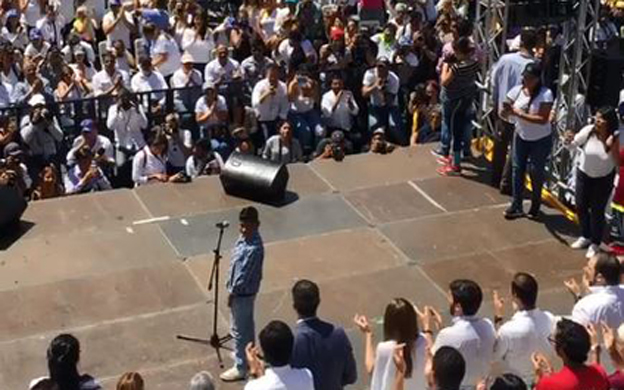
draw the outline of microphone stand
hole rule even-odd
[[[233,338],[230,334],[220,337],[217,330],[217,329],[219,294],[219,285],[220,263],[222,258],[221,249],[222,240],[225,228],[229,225],[225,223],[218,223],[215,227],[219,228],[219,233],[216,247],[213,251],[214,259],[207,287],[208,291],[213,290],[214,301],[213,318],[213,325],[212,334],[208,340],[199,338],[182,335],[176,335],[177,339],[200,343],[205,345],[209,345],[215,349],[220,367],[224,368],[223,362],[221,354],[221,349],[232,350],[224,346],[224,345]]]

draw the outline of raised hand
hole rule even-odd
[[[372,329],[371,328],[368,320],[366,316],[362,315],[356,314],[354,318],[354,322],[361,332],[366,333],[372,333]]]
[[[495,316],[499,317],[503,317],[504,316],[505,308],[505,303],[503,299],[500,296],[497,290],[493,290],[493,303]]]

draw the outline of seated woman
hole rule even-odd
[[[267,141],[262,156],[266,159],[283,164],[295,163],[302,161],[303,157],[301,146],[298,140],[293,137],[293,129],[289,122],[286,121],[282,123],[279,129],[279,134],[272,136]]]
[[[440,141],[442,120],[440,106],[438,102],[439,87],[435,81],[430,81],[427,86],[419,85],[410,97],[408,108],[409,112],[412,117],[412,134],[410,140],[410,145],[422,144],[425,143],[435,142]]]
[[[157,126],[152,132],[151,136],[147,143],[147,145],[134,156],[132,168],[132,178],[136,186],[161,182],[161,183],[178,181],[181,177],[180,173],[169,177],[167,173],[167,158],[168,140],[165,133]]]

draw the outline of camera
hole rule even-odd
[[[345,153],[344,149],[341,145],[337,144],[332,144],[331,148],[332,156],[335,161],[343,161],[345,157]]]

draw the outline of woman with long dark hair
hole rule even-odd
[[[383,326],[384,340],[378,344],[375,351],[373,347],[373,331],[366,317],[357,315],[354,320],[359,329],[366,335],[366,355],[365,364],[367,372],[372,375],[370,390],[384,390],[392,388],[394,382],[396,367],[393,360],[394,351],[398,345],[404,344],[403,354],[406,365],[404,386],[405,390],[419,390],[427,388],[427,384],[425,376],[426,346],[427,343],[424,336],[419,331],[417,321],[417,314],[413,304],[403,298],[395,298],[386,307]]]
[[[583,234],[570,246],[574,249],[583,249],[588,248],[586,256],[590,258],[598,253],[603,236],[605,224],[605,210],[614,185],[615,170],[619,163],[619,144],[618,133],[619,121],[615,109],[611,107],[603,107],[596,112],[595,123],[584,127],[576,134],[567,132],[565,141],[568,146],[579,151],[576,175],[576,186],[575,197],[577,213]]]
[[[80,359],[80,345],[78,340],[73,336],[69,334],[61,334],[53,339],[47,351],[47,359],[49,374],[49,378],[58,385],[58,390],[100,390],[102,386],[92,377],[85,374],[81,375],[78,371],[78,363]]]
[[[206,64],[214,58],[212,54],[215,48],[212,32],[208,26],[207,16],[206,11],[203,9],[193,17],[193,24],[185,29],[182,38],[181,47],[184,52],[192,57],[194,68],[198,70],[203,74]]]
[[[532,168],[530,173],[532,189],[531,205],[529,216],[536,219],[539,215],[541,203],[541,194],[545,176],[545,168],[547,159],[551,152],[553,142],[550,115],[553,103],[553,94],[542,82],[542,69],[540,65],[535,63],[529,63],[523,72],[522,84],[511,89],[507,96],[500,114],[502,118],[506,118],[515,125],[515,132],[512,152],[513,158],[513,195],[512,204],[505,210],[505,219],[514,219],[524,216],[522,203],[523,199],[525,177],[529,160]]]

